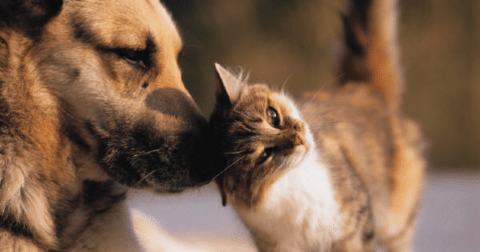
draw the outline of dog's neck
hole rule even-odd
[[[19,139],[10,137],[3,132],[0,136],[0,159],[4,165],[4,169],[0,176],[0,235],[0,243],[8,251],[22,250],[27,251],[59,250],[64,251],[70,250],[74,247],[78,250],[96,248],[95,241],[87,237],[121,236],[125,239],[131,239],[133,233],[125,200],[127,189],[108,179],[97,166],[92,166],[91,162],[81,156],[77,148],[71,144],[64,144],[58,156],[45,160],[36,157],[41,156],[29,150],[29,143],[19,143]],[[99,223],[108,222],[110,226],[122,225],[124,229],[116,228],[117,232],[107,234],[112,230],[105,230],[98,227]],[[53,174],[48,172],[52,167],[64,174]],[[91,241],[87,245],[84,241]],[[131,242],[127,244],[137,244]]]
[[[57,238],[61,248],[66,250],[78,242],[79,237],[85,232],[92,228],[92,226],[95,222],[94,218],[98,218],[98,216],[104,215],[113,208],[125,204],[126,190],[112,181],[100,182],[85,180],[83,183],[83,188],[80,194],[71,199],[65,199],[57,204],[68,204],[68,208],[63,209],[60,207],[56,207],[57,211],[55,225],[58,237]]]
[[[105,205],[106,208],[94,214],[88,214],[92,217],[84,223],[87,224],[81,232],[72,232],[77,234],[74,240],[65,241],[65,244],[71,244],[66,250],[71,251],[101,251],[106,252],[129,251],[145,251],[139,243],[136,237],[131,219],[130,212],[123,196],[118,199],[112,197],[110,200],[120,200],[110,205]],[[68,239],[69,235],[65,234],[61,236]],[[106,201],[101,200],[102,204]],[[74,214],[71,218],[75,218]]]

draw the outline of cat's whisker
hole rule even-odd
[[[229,152],[224,152],[225,155],[232,155],[241,154],[247,152],[246,150],[242,150],[244,151]]]
[[[249,142],[248,140],[244,139],[240,139],[233,141],[233,144],[240,145],[238,146],[244,145],[244,144]]]
[[[320,90],[322,90],[328,83],[328,85],[333,84],[333,83],[338,81],[341,78],[346,75],[346,72],[344,72],[335,77],[329,82],[328,82],[321,87]]]
[[[289,80],[293,75],[296,70],[294,70],[286,79],[282,85],[281,90],[280,88],[281,93],[284,93],[284,89],[286,85]]]
[[[306,102],[308,103],[312,103],[313,100],[315,100],[316,94],[317,94],[325,89],[324,88],[328,85],[330,85],[336,82],[346,74],[347,73],[342,73],[335,77],[330,81],[324,84],[319,88],[313,92],[312,97]]]
[[[232,111],[243,116],[247,118],[248,119],[252,120],[252,117],[249,116],[244,113],[237,110]]]
[[[243,157],[240,157],[231,164],[228,166],[223,170],[215,176],[212,178],[210,182],[214,181],[215,180],[226,171],[241,160],[242,159],[246,156],[241,156]]]

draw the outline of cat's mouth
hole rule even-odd
[[[292,152],[287,155],[285,160],[276,166],[271,174],[259,177],[249,177],[249,183],[242,183],[237,180],[234,183],[231,178],[232,175],[230,169],[240,169],[237,167],[228,167],[214,179],[218,186],[222,200],[222,205],[225,206],[231,201],[236,201],[237,196],[241,196],[237,200],[242,201],[243,198],[248,199],[246,198],[252,199],[248,202],[251,208],[257,200],[253,200],[259,198],[264,194],[267,187],[267,184],[272,185],[280,178],[286,175],[291,170],[295,169],[303,163],[308,157],[312,145],[307,141],[302,144],[295,147]],[[261,169],[261,167],[256,167],[252,169]]]
[[[310,145],[309,143],[305,143],[305,144],[298,146],[295,149],[293,154],[292,152],[288,165],[290,169],[294,169],[302,163],[303,163],[307,156],[310,150]]]

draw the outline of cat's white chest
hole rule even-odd
[[[265,234],[278,245],[277,251],[321,251],[329,246],[331,241],[341,235],[339,207],[334,198],[334,193],[328,175],[328,171],[317,159],[316,155],[311,152],[300,165],[292,169],[276,182],[269,192],[266,200],[259,206],[253,210],[243,210],[237,211],[247,225]]]

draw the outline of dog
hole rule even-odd
[[[158,0],[1,0],[0,8],[0,251],[140,251],[144,249],[135,236],[125,198],[128,188],[138,188],[163,193],[177,192],[209,182],[215,174],[220,152],[208,144],[209,132],[205,118],[184,86],[177,60],[182,47],[181,37],[169,13]]]

